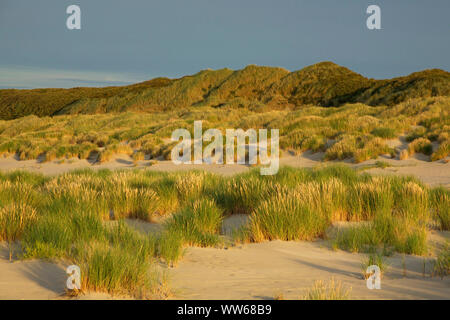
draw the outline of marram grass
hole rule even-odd
[[[179,212],[172,216],[166,224],[166,228],[169,233],[180,235],[182,238],[184,243],[191,245],[206,246],[213,246],[219,244],[219,239],[218,235],[222,223],[223,215],[222,209],[218,208],[214,201],[209,199],[198,199],[184,208]]]
[[[332,279],[327,282],[320,280],[315,281],[313,285],[305,291],[304,295],[300,298],[303,300],[346,300],[350,299],[351,289],[344,286],[341,281],[336,280]]]
[[[116,154],[124,154],[132,157],[135,162],[145,159],[170,158],[174,142],[169,140],[174,129],[184,128],[192,131],[192,123],[196,120],[202,120],[204,128],[220,128],[225,135],[224,128],[261,129],[280,129],[280,149],[296,153],[307,151],[325,152],[325,160],[344,159],[351,159],[355,162],[361,162],[384,154],[405,159],[416,153],[424,153],[432,161],[444,159],[450,154],[450,126],[449,109],[450,97],[440,96],[433,97],[411,99],[392,106],[371,106],[360,103],[350,103],[337,107],[325,107],[306,105],[295,107],[273,108],[260,103],[256,105],[244,101],[245,108],[233,106],[234,102],[216,108],[216,103],[191,106],[183,105],[172,110],[151,110],[147,113],[137,112],[140,108],[120,113],[65,115],[40,118],[32,115],[7,121],[0,121],[0,155],[15,156],[20,160],[36,159],[47,162],[72,158],[87,159],[91,161],[106,162],[112,160]],[[399,138],[403,135],[407,135],[408,149],[400,150],[388,147],[387,140]],[[438,148],[433,151],[432,142],[438,143]],[[196,93],[201,97],[205,94],[200,90]]]
[[[429,226],[436,225],[443,230],[449,230],[450,191],[443,188],[428,188],[413,177],[372,176],[341,165],[309,169],[281,168],[276,176],[260,176],[257,169],[230,177],[221,176],[198,171],[171,173],[154,172],[143,170],[123,171],[95,170],[79,170],[52,177],[18,171],[0,174],[0,241],[20,241],[22,258],[64,259],[80,265],[83,275],[83,290],[94,290],[145,298],[159,297],[167,291],[165,277],[157,270],[160,263],[175,267],[182,258],[185,246],[222,246],[221,230],[223,218],[233,214],[248,214],[250,223],[235,234],[241,242],[256,242],[276,239],[313,241],[327,236],[326,230],[336,221],[349,221],[362,222],[352,227],[340,230],[331,240],[334,246],[345,250],[371,253],[383,250],[422,255],[427,252],[427,235]],[[145,235],[122,222],[125,217],[153,222],[165,219],[160,233]]]

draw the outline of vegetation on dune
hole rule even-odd
[[[63,259],[80,266],[83,276],[83,289],[130,295],[141,298],[166,298],[165,274],[158,271],[160,262],[172,267],[182,258],[185,246],[223,246],[222,223],[228,215],[243,214],[249,215],[249,222],[235,233],[236,241],[257,242],[276,239],[313,241],[328,236],[327,231],[334,222],[343,221],[360,222],[350,227],[338,229],[330,241],[335,248],[370,254],[366,263],[383,262],[379,252],[397,252],[420,255],[427,253],[427,234],[431,225],[447,231],[450,227],[450,191],[444,188],[428,188],[413,177],[371,176],[343,166],[326,166],[315,169],[281,168],[275,176],[261,176],[257,169],[239,175],[225,177],[198,171],[166,173],[137,170],[130,171],[80,170],[52,177],[19,171],[0,174],[0,241],[8,242],[12,259],[13,242],[19,241],[23,258]],[[173,80],[161,78],[126,87],[22,90],[0,90],[0,121],[0,156],[14,156],[19,160],[36,159],[47,162],[75,157],[93,162],[108,162],[117,154],[127,154],[135,162],[159,158],[169,159],[174,142],[169,140],[174,129],[185,128],[192,132],[194,120],[203,120],[203,130],[210,128],[279,129],[281,149],[295,153],[307,151],[324,152],[324,160],[347,159],[360,162],[386,154],[404,159],[417,153],[426,154],[433,162],[450,156],[450,110],[449,73],[439,70],[430,70],[391,80],[371,80],[327,61],[292,73],[280,68],[249,66],[241,70],[205,70],[195,75]],[[339,299],[348,297],[348,292],[334,282],[329,285],[318,283],[304,296],[308,299]],[[125,219],[138,219],[153,223],[164,218],[160,231],[146,235],[128,226]],[[439,255],[435,265],[435,274],[448,275],[448,247]],[[408,147],[402,150],[389,147],[386,141],[405,135]],[[389,164],[379,160],[374,166],[384,168]]]
[[[390,80],[371,80],[330,62],[323,62],[295,72],[289,72],[280,68],[249,66],[236,72],[228,69],[202,71],[194,75],[173,80],[159,78],[131,86],[103,88],[48,89],[24,90],[0,90],[0,119],[16,119],[8,121],[0,121],[0,154],[15,155],[19,160],[38,159],[45,161],[75,157],[101,162],[110,161],[115,154],[122,153],[133,156],[134,161],[163,157],[168,160],[173,143],[169,141],[173,129],[186,128],[192,132],[192,121],[203,120],[203,128],[280,129],[280,148],[296,152],[310,151],[324,151],[326,160],[353,158],[356,163],[387,154],[405,159],[417,152],[429,155],[433,161],[446,158],[450,154],[449,73],[441,70],[429,70]],[[404,133],[409,144],[408,150],[394,150],[386,145],[386,140],[396,138]],[[437,149],[433,150],[433,142],[439,143]]]
[[[450,95],[450,73],[437,69],[416,72],[408,76],[385,80],[368,79],[348,69],[329,62],[323,62],[292,72],[280,68],[256,66],[252,65],[237,71],[226,69],[216,70],[205,70],[193,75],[177,79],[158,78],[141,83],[122,87],[24,90],[0,90],[0,119],[13,119],[29,115],[48,116],[59,114],[92,114],[112,112],[139,111],[153,112],[158,111],[177,110],[194,106],[245,108],[253,110],[270,109],[291,109],[310,104],[328,107],[358,102],[373,106],[384,105],[392,106],[412,98],[420,98]]]
[[[321,280],[315,281],[312,287],[306,290],[304,294],[301,298],[303,300],[346,300],[350,299],[351,288],[348,288],[342,285],[342,282],[331,279],[327,283]]]
[[[63,111],[71,106],[75,106],[81,101],[90,101],[89,105],[95,104],[97,107],[85,110],[87,113],[94,112],[103,112],[112,111],[105,107],[108,100],[113,99],[128,99],[133,96],[139,95],[142,91],[149,90],[153,90],[157,88],[161,88],[170,84],[171,80],[164,78],[155,78],[155,79],[133,85],[120,87],[92,88],[54,89],[38,89],[28,90],[8,89],[0,90],[0,102],[1,108],[0,119],[14,119],[28,115],[45,116],[53,115]]]
[[[0,241],[20,241],[23,258],[65,259],[81,267],[83,276],[83,289],[109,292],[115,294],[129,294],[142,298],[165,297],[164,276],[156,268],[158,260],[172,267],[182,258],[184,246],[223,246],[220,236],[223,218],[235,213],[247,213],[250,222],[239,230],[239,241],[256,242],[275,239],[288,240],[313,240],[327,237],[326,231],[335,221],[360,221],[357,226],[339,230],[331,240],[335,247],[347,250],[365,252],[394,251],[421,255],[427,252],[427,236],[429,225],[437,224],[443,231],[449,229],[450,192],[443,188],[427,188],[412,177],[389,177],[360,174],[346,166],[331,166],[317,169],[281,168],[276,176],[260,176],[256,169],[241,175],[226,177],[200,172],[166,173],[138,170],[128,171],[80,170],[53,177],[19,171],[0,175]],[[124,223],[124,218],[136,218],[148,221],[159,220],[167,216],[160,232],[143,234]]]
[[[313,240],[324,235],[326,230],[330,224],[329,217],[325,215],[319,210],[312,208],[305,203],[301,194],[295,192],[288,195],[281,193],[276,197],[268,200],[257,206],[251,216],[251,222],[249,228],[249,233],[253,241],[274,240],[274,239],[289,240]]]
[[[447,191],[443,186],[438,188],[433,188],[430,194],[431,201],[434,206],[432,208],[435,218],[439,223],[442,230],[450,230],[450,202],[449,195]]]
[[[216,107],[232,106],[237,107],[256,107],[255,103],[261,100],[267,88],[274,83],[275,83],[290,73],[286,70],[281,68],[265,67],[250,65],[243,69],[234,72],[228,77],[218,86],[214,88],[206,94],[204,101],[201,102],[201,105]]]
[[[407,100],[422,97],[444,96],[448,96],[450,91],[449,81],[450,79],[450,73],[439,69],[431,69],[418,72],[416,72],[404,77],[399,77],[387,80],[379,80],[375,82],[373,86],[361,93],[356,99],[356,101],[363,102],[372,105],[381,105],[379,104],[395,105]]]
[[[427,236],[427,232],[425,226],[421,224],[414,223],[404,218],[387,217],[378,217],[365,225],[350,228],[339,232],[334,243],[336,247],[355,252],[370,252],[375,247],[385,247],[383,246],[393,247],[396,251],[411,254],[421,255],[427,252],[426,240]]]
[[[339,66],[331,62],[322,62],[291,73],[286,76],[279,81],[271,86],[265,98],[268,102],[273,97],[277,98],[281,97],[289,103],[293,105],[315,104],[322,106],[338,106],[344,103],[353,102],[357,100],[353,97],[370,86],[373,81],[366,78],[344,67]]]
[[[377,253],[370,253],[370,254],[366,256],[363,260],[361,264],[361,269],[362,275],[364,279],[368,279],[373,273],[367,273],[367,270],[369,266],[375,265],[379,267],[380,271],[380,277],[383,277],[389,266],[386,261],[385,256],[384,258],[383,254]]]
[[[169,233],[180,235],[180,236],[186,244],[202,246],[213,246],[219,243],[218,233],[219,233],[223,217],[222,210],[216,206],[213,200],[205,199],[199,199],[189,204],[167,222],[166,227]]]
[[[257,128],[280,129],[280,148],[296,153],[310,150],[314,152],[325,151],[325,160],[344,159],[352,159],[356,162],[361,162],[384,154],[406,158],[416,153],[431,155],[431,160],[439,160],[447,157],[450,153],[450,117],[449,113],[450,97],[436,97],[432,98],[411,100],[392,107],[381,106],[372,107],[361,104],[350,104],[339,107],[321,107],[309,106],[294,110],[251,110],[246,108],[236,109],[229,107],[218,108],[204,107],[193,107],[175,111],[145,113],[127,112],[118,114],[78,115],[70,115],[40,118],[33,116],[7,121],[0,121],[0,155],[14,155],[21,160],[38,159],[42,162],[74,157],[102,162],[109,161],[118,153],[130,155],[136,161],[161,157],[168,159],[175,142],[169,140],[174,129],[185,128],[192,132],[194,120],[203,120],[203,131],[209,128],[217,128],[222,130],[225,135],[225,128],[259,129]],[[410,148],[401,152],[387,146],[386,140],[398,137],[405,133]],[[433,153],[433,142],[439,145]]]
[[[449,275],[450,273],[450,243],[447,242],[443,248],[442,248],[437,257],[433,262],[433,269],[432,274],[433,276],[437,276],[443,278]]]
[[[314,281],[313,285],[305,290],[304,291],[303,295],[298,298],[301,300],[349,300],[352,288],[344,286],[341,281],[336,281],[333,277],[327,282],[322,280],[318,280]],[[285,300],[283,292],[279,292],[274,295],[274,300]]]

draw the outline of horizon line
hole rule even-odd
[[[166,78],[172,80],[176,80],[195,75],[201,72],[225,70],[238,71],[252,66],[261,67],[278,68],[283,69],[291,73],[297,72],[311,66],[323,63],[332,63],[356,73],[368,79],[379,80],[388,80],[408,76],[414,73],[430,70],[441,70],[445,72],[449,72],[445,68],[433,67],[422,69],[408,73],[386,78],[376,78],[368,77],[346,66],[338,64],[332,61],[321,61],[313,64],[306,65],[299,69],[293,70],[284,67],[267,65],[249,64],[239,69],[235,69],[227,67],[219,68],[204,68],[194,73],[174,76],[166,76],[162,75],[154,76],[145,76],[142,74],[123,72],[115,72],[93,71],[48,68],[13,65],[0,66],[0,90],[14,89],[19,90],[50,89],[98,88],[116,87],[132,85],[159,78]],[[9,77],[13,72],[18,72],[23,77],[27,76],[25,82],[21,84],[17,83],[21,78],[11,81]],[[73,85],[51,85],[47,86],[38,84],[36,81],[49,83],[54,82],[73,83]],[[8,82],[14,82],[10,85]]]

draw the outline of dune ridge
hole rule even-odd
[[[332,62],[321,62],[293,72],[281,68],[250,65],[241,70],[222,69],[218,70],[204,70],[197,73],[177,79],[157,78],[133,85],[101,88],[41,89],[26,90],[8,89],[0,90],[0,119],[8,120],[30,115],[45,116],[65,114],[87,114],[130,111],[142,111],[149,112],[178,109],[193,106],[211,106],[217,108],[227,106],[248,108],[255,104],[262,104],[274,109],[310,104],[327,107],[359,102],[372,106],[385,105],[391,106],[413,98],[420,98],[450,95],[450,72],[438,69],[431,69],[413,73],[407,76],[381,80],[370,79]]]

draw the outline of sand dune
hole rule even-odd
[[[67,278],[65,272],[65,267],[62,265],[38,260],[30,261],[21,261],[9,262],[9,252],[5,244],[0,243],[0,299],[34,299],[43,300],[60,298],[64,294],[65,282]]]
[[[188,248],[184,258],[177,267],[169,270],[171,285],[175,293],[173,299],[270,299],[281,293],[286,299],[295,299],[300,297],[306,288],[311,286],[315,280],[328,280],[333,277],[352,289],[351,298],[358,299],[450,299],[450,281],[448,277],[442,280],[430,277],[431,266],[428,262],[423,273],[424,257],[405,256],[406,273],[402,265],[402,256],[397,254],[387,259],[390,267],[382,282],[382,290],[369,290],[361,276],[361,263],[363,255],[331,250],[325,241],[311,242],[290,242],[275,241],[255,244],[248,244],[226,249],[204,248]],[[9,262],[6,247],[0,244],[0,299],[67,299],[63,295],[66,278],[65,266],[43,261],[21,261]],[[62,163],[38,163],[34,161],[18,161],[13,158],[0,158],[0,170],[5,171],[22,169],[49,175],[54,175],[80,168],[108,169],[143,168],[159,171],[171,171],[197,169],[228,175],[248,171],[250,167],[242,165],[201,165],[177,166],[169,161],[161,161],[151,166],[145,161],[139,162],[136,167],[127,156],[118,156],[113,161],[103,164],[92,164],[84,160],[75,160]],[[392,166],[385,168],[371,168],[364,171],[376,174],[414,175],[430,186],[442,185],[450,188],[450,163],[426,161],[423,157],[418,156],[405,160],[379,158]],[[321,161],[323,154],[307,152],[298,156],[288,155],[281,158],[280,164],[296,167],[314,167],[328,164]],[[222,232],[229,235],[233,228],[245,222],[245,217],[235,216],[225,222]],[[128,221],[129,225],[142,232],[157,232],[160,227],[136,221]],[[433,230],[429,241],[441,241],[450,239],[450,232],[438,233]],[[88,294],[81,299],[109,299],[114,297],[103,294]],[[374,164],[376,160],[371,160],[360,164],[344,163],[355,168],[367,168]]]
[[[170,286],[174,294],[171,299],[272,299],[281,293],[285,299],[299,299],[315,280],[327,281],[333,278],[342,282],[344,286],[351,289],[350,299],[450,299],[450,278],[431,278],[431,259],[427,257],[424,270],[424,257],[405,255],[403,268],[403,257],[399,253],[387,259],[389,267],[382,280],[382,288],[378,290],[368,290],[361,274],[361,263],[365,255],[331,250],[327,241],[322,240],[315,242],[297,242],[275,241],[253,244],[247,244],[222,249],[190,247],[186,249],[186,254],[177,267],[169,269]],[[6,246],[0,244],[0,299],[68,299],[64,294],[64,286],[67,278],[64,265],[35,260],[31,261],[16,261],[12,263],[7,260]],[[429,237],[431,246],[450,240],[450,232],[432,232]],[[76,299],[124,299],[100,293],[89,293]],[[143,222],[136,223],[128,221],[130,226],[135,226],[141,232],[155,232],[154,228],[143,226]],[[241,224],[244,220],[241,216],[225,223],[229,230]]]
[[[60,263],[55,263],[39,260],[21,260],[13,259],[13,262],[9,261],[9,251],[6,244],[0,242],[0,300],[51,300],[72,299],[66,295],[65,289],[67,277],[66,270],[68,264]],[[129,299],[127,297],[114,297],[105,293],[90,292],[73,299],[89,300]]]
[[[274,241],[257,244],[250,244],[226,250],[209,248],[190,248],[178,267],[171,270],[173,285],[178,294],[175,298],[192,299],[272,299],[280,293],[287,299],[298,299],[315,280],[327,281],[332,278],[341,281],[344,286],[352,288],[350,298],[355,299],[450,299],[450,279],[430,278],[429,273],[424,277],[422,273],[423,265],[423,257],[407,256],[405,260],[407,277],[403,277],[402,256],[397,254],[387,260],[391,266],[382,281],[382,288],[378,290],[369,290],[361,275],[361,263],[363,255],[340,251],[332,252],[320,242],[293,242]],[[428,263],[426,272],[430,272]]]

